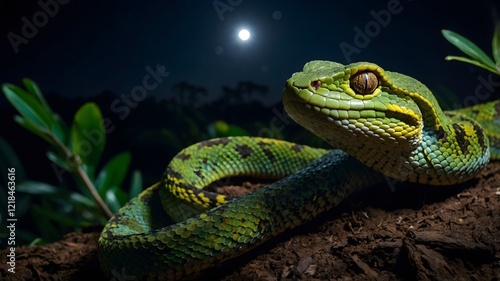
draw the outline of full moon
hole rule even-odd
[[[250,37],[250,33],[247,29],[243,29],[241,30],[240,30],[238,35],[241,40],[244,41],[248,40]]]

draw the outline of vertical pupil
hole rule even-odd
[[[365,93],[370,91],[368,90],[369,84],[369,76],[367,72],[365,72],[364,74],[363,72],[364,80],[364,91]]]
[[[358,94],[364,95],[371,94],[376,90],[380,83],[378,76],[372,72],[368,71],[364,72],[361,72],[354,75],[350,80],[351,86],[354,91]]]

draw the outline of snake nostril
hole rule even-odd
[[[321,87],[321,83],[322,84],[320,80],[314,80],[316,81],[312,81],[310,84],[313,89],[316,90]]]

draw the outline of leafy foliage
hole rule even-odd
[[[131,185],[128,193],[123,190],[122,186],[131,162],[131,155],[127,152],[120,153],[111,159],[98,170],[106,141],[106,133],[104,128],[102,115],[98,106],[93,103],[85,103],[76,113],[70,128],[50,107],[35,82],[28,79],[22,79],[25,89],[11,84],[3,84],[2,89],[7,99],[19,114],[14,117],[15,122],[34,134],[40,137],[50,144],[53,150],[47,152],[47,157],[58,166],[74,175],[79,192],[41,182],[26,180],[19,160],[7,143],[0,139],[0,152],[2,156],[0,166],[15,167],[20,171],[16,190],[21,194],[22,203],[18,201],[19,206],[29,206],[28,202],[32,202],[30,211],[37,224],[42,239],[37,241],[50,241],[58,238],[63,234],[69,231],[80,230],[96,223],[101,224],[105,223],[111,214],[116,211],[132,197],[136,196],[142,189],[142,178],[140,172],[135,170],[132,174]],[[21,216],[26,214],[26,210],[22,210],[16,214]],[[29,238],[35,238],[25,235]]]
[[[455,60],[465,62],[485,69],[500,76],[500,22],[498,22],[495,27],[492,42],[492,46],[493,60],[482,50],[475,44],[468,39],[452,31],[448,30],[442,30],[442,34],[449,42],[455,46],[469,57],[456,56],[448,56],[444,58],[447,60]]]

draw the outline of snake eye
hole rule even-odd
[[[377,76],[372,72],[367,72],[369,71],[365,72],[361,72],[357,73],[350,78],[350,84],[352,88],[357,94],[364,95],[372,94],[377,88],[379,85],[379,80]]]
[[[322,84],[320,80],[314,80],[316,81],[312,81],[310,84],[313,89],[316,90],[321,87],[321,83]]]

